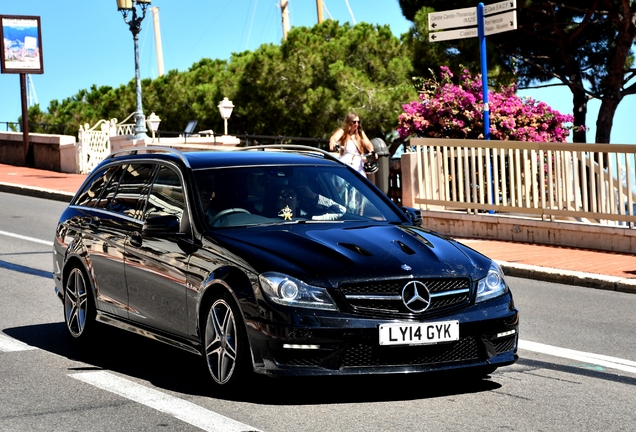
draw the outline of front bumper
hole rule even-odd
[[[428,372],[462,368],[506,366],[517,361],[519,314],[513,305],[511,294],[463,309],[455,313],[427,318],[417,322],[431,322],[457,319],[460,323],[459,341],[429,345],[399,346],[380,346],[378,326],[383,323],[400,322],[399,320],[376,319],[351,315],[318,313],[314,311],[294,311],[286,322],[276,321],[253,321],[248,323],[248,330],[256,372],[276,376],[315,375],[347,375]]]

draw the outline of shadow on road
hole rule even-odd
[[[203,358],[115,328],[100,326],[93,340],[79,344],[68,336],[64,322],[4,329],[6,334],[29,345],[86,365],[69,369],[68,373],[92,370],[107,370],[149,382],[157,388],[188,395],[195,395],[267,405],[303,405],[378,402],[413,400],[442,397],[452,395],[490,391],[502,387],[495,381],[484,379],[469,379],[453,373],[437,374],[384,375],[367,376],[274,378],[255,376],[235,395],[226,395],[212,386]]]

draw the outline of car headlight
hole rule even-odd
[[[492,262],[489,270],[487,276],[479,280],[477,292],[476,303],[485,301],[505,294],[509,290],[505,281],[503,272],[499,265],[494,262]]]
[[[337,310],[336,306],[326,289],[309,285],[295,278],[280,273],[272,272],[267,272],[259,276],[261,286],[266,297],[271,301],[277,304],[288,306],[328,310]]]

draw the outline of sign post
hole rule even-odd
[[[484,7],[483,3],[479,3],[477,7],[478,33],[480,49],[480,62],[482,77],[483,110],[484,130],[484,140],[490,140],[490,135],[489,128],[490,130],[488,87],[488,76],[486,50],[486,41],[483,22],[484,22]]]
[[[484,140],[490,140],[490,116],[488,90],[488,77],[486,47],[486,36],[515,29],[517,28],[516,13],[516,0],[509,0],[485,6],[480,2],[477,7],[430,13],[428,14],[429,24],[429,42],[435,42],[472,37],[478,37],[480,49],[480,62],[482,78]],[[491,186],[491,202],[494,202],[494,186],[492,182],[492,171],[489,180]],[[436,31],[458,27],[462,28],[446,31]],[[490,213],[494,213],[491,209]]]
[[[26,74],[43,74],[43,69],[40,16],[20,16],[0,15],[0,68],[2,73],[16,73],[20,75],[20,82],[22,105],[22,126],[24,149],[24,157],[25,165],[34,165],[33,156],[29,141],[29,131]]]

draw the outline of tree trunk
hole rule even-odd
[[[582,83],[577,83],[580,85],[571,85],[570,89],[573,95],[573,109],[574,123],[573,142],[578,143],[587,143],[586,132],[584,128],[577,130],[579,126],[585,126],[587,111],[587,95],[583,88]]]
[[[622,98],[619,92],[612,93],[608,93],[603,97],[596,124],[596,143],[610,143],[611,132],[613,124],[613,121],[617,107]]]
[[[623,97],[621,90],[626,83],[624,78],[628,72],[625,68],[626,60],[631,54],[631,50],[636,34],[636,26],[633,22],[633,13],[630,8],[635,7],[630,2],[623,0],[617,4],[617,15],[623,18],[618,23],[618,31],[617,36],[613,43],[614,48],[607,65],[607,76],[605,79],[605,89],[597,120],[596,143],[610,143],[611,130],[613,125],[613,119],[618,105]]]

